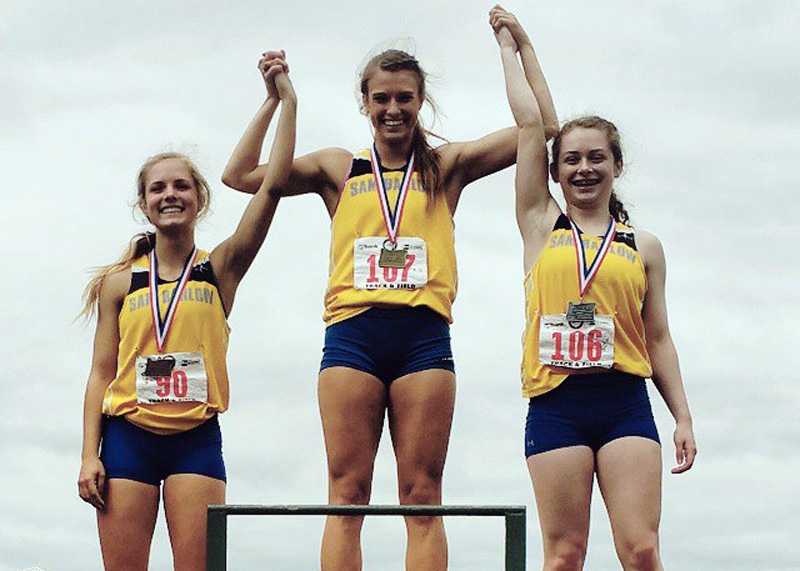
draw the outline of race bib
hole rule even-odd
[[[380,258],[387,238],[383,237],[364,237],[354,241],[354,287],[361,290],[384,289],[417,289],[425,286],[427,282],[427,253],[426,244],[423,239],[414,237],[398,237],[395,248],[392,253],[394,258],[399,251],[406,252],[402,263],[388,265]]]
[[[145,404],[151,404],[169,402],[208,402],[208,381],[202,353],[198,352],[177,352],[146,356],[138,356],[136,360],[136,380],[137,402]]]
[[[611,368],[614,362],[614,322],[612,316],[596,315],[593,322],[579,321],[568,321],[565,314],[558,315],[542,315],[540,322],[539,349],[539,359],[542,364],[565,368],[579,369],[596,367]]]

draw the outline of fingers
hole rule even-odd
[[[677,465],[671,469],[671,473],[678,474],[688,471],[693,465],[697,453],[697,449],[693,439],[683,439],[679,440],[676,440],[676,461]]]
[[[90,504],[98,510],[102,510],[106,507],[102,495],[105,483],[105,475],[104,471],[99,471],[91,476],[81,477],[78,482],[79,494],[82,500]]]

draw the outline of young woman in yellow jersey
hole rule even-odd
[[[522,383],[524,396],[530,399],[525,438],[526,455],[536,497],[544,548],[544,570],[582,570],[587,544],[591,492],[595,473],[610,517],[618,557],[626,570],[662,570],[658,548],[661,483],[661,450],[644,382],[650,376],[675,418],[676,474],[691,468],[696,452],[692,421],[668,325],[664,293],[665,265],[663,250],[654,235],[627,226],[628,214],[613,192],[613,181],[622,173],[623,161],[619,135],[612,122],[594,116],[566,122],[555,139],[550,174],[561,186],[567,206],[564,214],[549,193],[546,149],[541,109],[518,64],[515,46],[528,41],[524,31],[512,14],[496,7],[489,18],[500,45],[509,102],[519,129],[516,182],[516,215],[523,239],[527,322],[523,345]]]
[[[284,195],[319,193],[332,219],[331,263],[325,306],[326,335],[318,391],[328,462],[330,504],[368,504],[370,497],[374,461],[386,412],[398,466],[399,501],[403,504],[441,504],[442,477],[454,405],[455,379],[449,331],[457,280],[452,218],[465,185],[514,163],[517,129],[507,128],[474,141],[431,147],[419,119],[420,109],[430,98],[425,85],[425,74],[414,56],[393,49],[372,57],[361,74],[362,109],[375,131],[371,147],[356,153],[332,147],[295,159],[289,183],[279,191]],[[444,570],[447,564],[447,544],[441,518],[407,517],[407,569]],[[361,569],[360,533],[363,517],[328,517],[325,528],[321,556],[323,571]],[[265,169],[257,163],[266,127],[263,107],[251,122],[230,160],[222,181],[235,188],[249,193],[258,188]],[[548,124],[557,129],[555,116],[546,115],[551,103],[538,64],[529,70]],[[270,51],[262,56],[269,65],[281,62],[282,53]]]
[[[282,103],[275,140],[261,186],[247,207],[234,234],[208,253],[195,248],[195,222],[207,211],[210,188],[189,159],[173,152],[154,156],[145,163],[138,176],[138,206],[156,230],[138,237],[120,262],[101,269],[87,287],[85,314],[98,313],[92,365],[85,396],[82,462],[78,484],[80,497],[96,508],[102,554],[106,570],[147,570],[151,539],[158,510],[161,481],[175,569],[190,571],[205,569],[206,507],[224,502],[226,480],[217,415],[229,406],[226,361],[228,330],[226,319],[233,305],[236,290],[264,240],[279,200],[269,190],[286,184],[294,153],[296,97],[284,65],[261,68],[269,94],[265,112],[267,122]]]

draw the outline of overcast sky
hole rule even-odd
[[[93,327],[73,322],[90,267],[114,261],[131,235],[143,228],[130,213],[137,170],[147,156],[167,149],[188,152],[213,184],[212,214],[198,229],[198,244],[209,249],[233,232],[247,200],[218,181],[229,154],[265,94],[255,64],[264,49],[286,48],[299,101],[297,153],[334,145],[356,150],[370,143],[368,122],[357,113],[355,71],[368,52],[397,38],[412,38],[421,63],[435,76],[431,89],[445,114],[436,128],[453,141],[474,138],[511,124],[495,40],[487,24],[488,2],[234,2],[57,2],[4,0],[0,8],[0,166],[3,176],[2,243],[2,390],[5,412],[0,418],[0,487],[0,571],[73,571],[101,568],[94,510],[77,497],[83,391],[89,368]],[[797,357],[797,175],[800,147],[798,3],[787,1],[576,2],[509,2],[533,38],[562,120],[588,111],[612,118],[622,131],[627,171],[617,187],[636,224],[660,236],[667,255],[670,322],[689,396],[700,453],[693,471],[671,476],[673,422],[661,400],[650,387],[665,460],[661,550],[667,569],[800,570],[797,476],[800,471],[800,378]],[[322,300],[326,282],[329,221],[318,196],[283,200],[261,253],[241,286],[230,321],[231,410],[222,417],[229,503],[325,503],[325,458],[316,402],[316,379],[323,337]],[[521,245],[513,215],[513,168],[467,187],[455,218],[460,279],[452,332],[458,378],[458,397],[444,484],[445,503],[528,505],[528,560],[531,570],[541,566],[541,546],[531,487],[522,454],[526,403],[519,395],[520,336],[524,322]],[[234,518],[229,527],[229,569],[316,569],[323,518]],[[503,521],[447,520],[452,570],[479,571],[502,568]],[[400,518],[368,519],[364,535],[366,570],[400,569],[405,535]],[[600,493],[594,498],[587,570],[618,569]],[[373,503],[397,503],[393,456],[386,436],[377,459]],[[167,569],[172,559],[161,515],[151,554],[152,569]]]

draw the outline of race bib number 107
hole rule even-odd
[[[397,237],[396,250],[405,251],[405,258],[402,267],[381,267],[380,262],[381,251],[386,241],[386,237],[364,237],[354,241],[354,288],[363,290],[382,289],[417,289],[425,286],[427,282],[427,251],[425,242],[422,238],[410,237]]]
[[[614,362],[614,323],[612,317],[600,315],[594,317],[594,322],[582,322],[570,324],[562,313],[561,315],[542,315],[540,323],[539,348],[539,359],[542,364],[558,367],[577,369],[596,367],[611,368]]]

